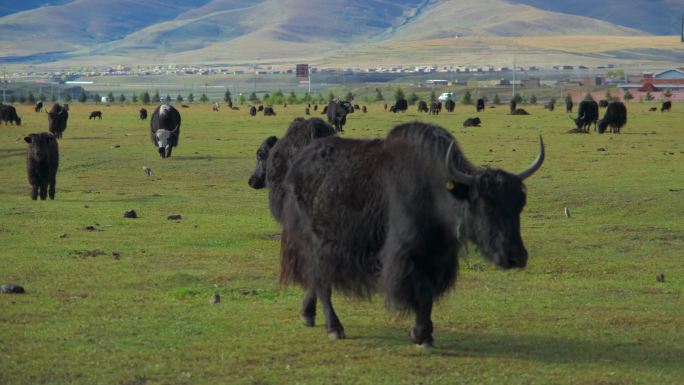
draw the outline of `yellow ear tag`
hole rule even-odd
[[[455,183],[452,181],[447,181],[446,186],[447,190],[451,191],[452,190],[455,188]]]

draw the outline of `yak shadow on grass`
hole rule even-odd
[[[649,343],[579,339],[568,337],[533,335],[514,335],[487,333],[480,334],[468,333],[443,333],[435,332],[436,346],[430,353],[443,356],[464,357],[506,357],[536,361],[564,363],[593,363],[597,362],[614,363],[622,363],[637,366],[654,366],[676,368],[681,368],[681,357],[684,357],[684,347],[660,346]],[[410,343],[407,338],[397,338],[396,343]]]

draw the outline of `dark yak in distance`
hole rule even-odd
[[[578,117],[575,119],[571,118],[575,123],[578,130],[583,130],[587,132],[592,124],[596,125],[596,123],[599,117],[599,109],[598,105],[595,101],[591,100],[584,100],[579,103],[578,112]]]
[[[430,105],[430,111],[429,109],[430,114],[435,115],[439,115],[440,111],[441,113],[442,106],[441,102],[437,101],[433,101]]]
[[[90,113],[89,120],[99,118],[101,121],[102,119],[102,112],[100,111],[93,111]]]
[[[480,112],[485,110],[485,100],[482,98],[478,98],[476,104],[476,108],[477,112]]]
[[[408,108],[408,103],[406,99],[400,99],[396,101],[394,105],[390,107],[390,112],[396,113],[399,112],[405,112]]]
[[[166,104],[162,104],[155,109],[150,120],[150,129],[151,139],[157,149],[161,158],[167,158],[171,156],[173,148],[177,146],[179,141],[181,118],[180,114],[173,106]]]
[[[139,111],[139,116],[140,120],[146,120],[147,118],[148,112],[145,108],[141,108]]]
[[[426,114],[429,110],[426,102],[424,101],[419,101],[417,111],[420,112],[426,112]]]
[[[672,106],[672,102],[668,100],[663,102],[661,108],[661,112],[668,111],[666,112],[670,112]]]
[[[276,116],[276,114],[272,107],[270,106],[266,107],[264,107],[263,112],[264,116]]]
[[[31,199],[36,201],[39,195],[41,200],[45,200],[49,196],[50,200],[55,198],[56,178],[59,162],[58,144],[54,135],[48,132],[30,134],[23,139],[28,144],[27,151],[27,171],[29,184],[31,185]]]
[[[416,345],[429,346],[433,344],[431,315],[433,303],[455,284],[459,253],[464,243],[473,242],[487,259],[504,269],[526,267],[528,255],[520,234],[520,214],[526,202],[524,180],[540,168],[544,158],[544,148],[540,138],[541,152],[531,167],[517,175],[498,169],[478,168],[466,159],[452,135],[441,127],[415,122],[394,127],[385,140],[366,140],[329,137],[314,141],[297,155],[285,180],[287,191],[282,213],[281,282],[300,284],[306,291],[300,310],[305,326],[314,326],[317,299],[323,310],[328,337],[335,339],[345,338],[345,331],[331,303],[331,290],[367,298],[375,291],[384,292],[387,302],[402,312],[413,312],[416,318],[410,334]]]
[[[566,106],[566,113],[572,113],[573,106],[573,102],[571,98],[569,97],[570,96],[566,97],[566,102],[565,100]]]
[[[331,125],[335,128],[336,132],[343,132],[343,128],[346,123],[346,115],[353,112],[353,106],[348,102],[344,101],[332,100],[324,110],[326,114],[328,122]]]
[[[68,109],[58,104],[54,104],[50,111],[48,113],[49,131],[57,138],[62,138],[63,133],[66,129],[68,118]]]
[[[257,112],[257,108],[254,106],[250,106],[249,111],[249,115],[252,116],[256,116]]]
[[[469,118],[464,121],[463,126],[464,127],[480,127],[481,123],[481,120],[477,117],[473,118]]]
[[[335,135],[335,129],[320,118],[313,118],[306,120],[302,118],[297,118],[290,125],[284,136],[279,140],[274,136],[270,136],[262,142],[256,154],[256,166],[248,181],[249,186],[255,189],[260,189],[265,187],[269,189],[269,205],[271,213],[276,220],[280,222],[283,202],[285,194],[283,183],[294,157],[302,148],[319,138]]]
[[[0,121],[4,122],[5,125],[12,124],[12,125],[16,124],[17,126],[21,126],[21,118],[17,115],[16,108],[10,105],[0,105]]]
[[[453,100],[449,99],[445,102],[445,108],[447,112],[453,112],[455,108],[455,103]]]
[[[43,107],[43,103],[42,101],[38,101],[35,106],[34,109],[35,112],[41,112]]]
[[[516,103],[515,99],[511,99],[509,105],[509,109],[511,114],[512,114],[516,111],[517,107],[517,101]]]
[[[600,108],[605,108],[609,105],[609,101],[604,99],[603,99],[599,101],[598,104]]]
[[[602,134],[610,127],[612,133],[620,133],[620,129],[626,124],[627,120],[627,111],[624,103],[620,102],[612,102],[607,105],[606,111],[602,119],[598,120],[597,126],[598,128],[598,132]]]

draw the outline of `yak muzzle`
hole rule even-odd
[[[265,187],[265,178],[261,178],[255,175],[253,175],[249,178],[248,182],[249,186],[255,189],[261,189]]]

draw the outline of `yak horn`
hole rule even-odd
[[[534,174],[541,166],[544,160],[545,156],[545,151],[544,144],[541,134],[540,137],[540,151],[537,157],[533,163],[526,169],[518,174],[518,177],[524,180]]]
[[[469,186],[473,184],[473,177],[458,170],[454,169],[451,173],[454,177],[454,181],[447,181],[447,189],[452,191],[455,186],[455,182],[459,182]],[[453,146],[456,141],[452,140],[447,150],[446,155],[445,162],[445,166],[447,170],[447,173],[449,173],[449,163],[451,151]]]

